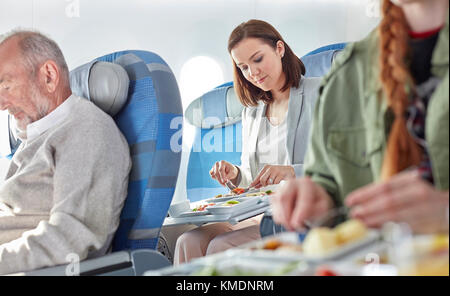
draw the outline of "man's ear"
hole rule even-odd
[[[43,89],[50,93],[56,92],[55,91],[59,83],[60,77],[60,70],[55,62],[51,60],[47,60],[49,61],[44,62],[39,71],[39,80],[41,81]]]

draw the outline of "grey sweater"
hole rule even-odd
[[[104,252],[118,226],[120,214],[127,191],[128,177],[131,164],[127,142],[111,118],[89,101],[78,97],[73,97],[70,112],[61,123],[57,124],[35,138],[23,142],[13,157],[4,183],[0,190],[0,274],[29,270],[66,263],[68,254],[76,254],[83,260],[93,253]]]

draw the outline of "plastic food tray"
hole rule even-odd
[[[234,204],[230,206],[226,206],[226,205],[229,201],[216,204],[215,206],[211,206],[207,208],[207,211],[213,214],[218,215],[224,215],[236,213],[241,212],[255,206],[260,202],[261,202],[261,198],[259,197],[243,197],[239,198],[231,199],[239,202],[238,204]]]
[[[261,241],[247,244],[240,247],[242,250],[247,252],[247,256],[261,259],[262,260],[285,261],[291,261],[301,259],[303,259],[308,262],[315,263],[319,263],[329,261],[335,261],[357,252],[359,252],[377,243],[381,237],[379,231],[370,229],[365,237],[353,242],[348,243],[330,251],[322,256],[315,256],[305,255],[302,251],[296,250],[279,249],[273,250],[268,250],[262,249],[266,242],[273,239],[279,240],[281,242],[301,245],[300,239],[298,233],[290,232],[283,233],[275,236],[268,237]]]
[[[193,210],[183,212],[178,215],[177,217],[187,217],[198,216],[209,215],[212,213],[209,213],[206,209],[202,211],[191,211]]]
[[[264,192],[270,190],[274,192],[275,192],[279,185],[277,184],[278,185],[273,185],[267,186],[262,188],[249,190],[249,191],[239,195],[229,196],[217,197],[219,198],[214,197],[204,200],[207,202],[222,202],[227,201],[231,199],[234,199],[243,197],[247,197],[247,194],[255,193],[260,192]]]

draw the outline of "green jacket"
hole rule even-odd
[[[324,187],[339,206],[350,192],[365,185],[379,180],[382,162],[392,118],[387,110],[386,99],[381,99],[382,93],[381,83],[378,78],[378,36],[375,30],[365,40],[347,45],[346,49],[338,56],[330,72],[324,77],[320,90],[320,96],[316,104],[310,140],[305,161],[305,174]],[[432,56],[432,74],[443,79],[434,92],[427,110],[425,138],[428,144],[435,185],[439,190],[448,190],[449,186],[449,32],[448,21],[441,32]]]

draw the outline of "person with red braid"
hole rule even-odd
[[[338,56],[332,69],[322,82],[312,125],[311,138],[305,158],[305,177],[288,182],[272,199],[273,219],[290,230],[304,229],[304,223],[325,213],[335,207],[346,206],[350,209],[349,216],[361,220],[369,227],[379,227],[390,221],[407,223],[415,233],[448,232],[449,181],[449,57],[448,0],[382,0],[382,19],[378,27],[364,40],[348,45],[343,53]]]

